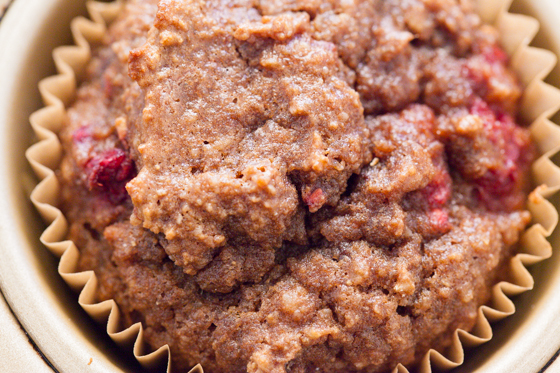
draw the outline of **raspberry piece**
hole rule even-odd
[[[508,59],[508,55],[501,48],[496,45],[488,45],[482,49],[482,54],[488,63],[493,64],[503,64],[503,65],[507,64]]]
[[[422,190],[424,197],[428,202],[430,209],[435,209],[444,206],[451,197],[451,179],[448,172],[443,167],[441,172],[435,176],[431,182]]]
[[[445,165],[443,158],[440,158],[435,162],[438,172],[433,178],[431,182],[424,188],[420,192],[426,202],[427,201],[428,206],[427,215],[430,228],[431,234],[442,234],[448,232],[451,228],[449,221],[448,212],[446,206],[445,206],[450,199],[452,194],[451,185],[452,181]]]
[[[438,208],[432,210],[428,212],[428,216],[431,228],[436,233],[441,233],[439,234],[445,233],[451,229],[451,226],[449,222],[448,212],[443,209]]]
[[[321,208],[324,204],[326,201],[326,197],[322,190],[323,189],[318,188],[311,193],[303,196],[303,200],[305,204],[309,207],[310,212],[315,212]]]
[[[92,137],[92,134],[90,126],[82,126],[73,132],[72,137],[73,142],[76,143],[80,143],[88,141],[90,141]]]
[[[115,148],[93,157],[87,162],[86,167],[88,187],[92,190],[100,190],[106,193],[112,203],[120,203],[127,195],[125,187],[126,183],[131,180],[135,173],[135,165],[125,152],[119,148]]]
[[[533,153],[527,132],[516,125],[514,120],[510,115],[499,110],[493,110],[482,99],[476,99],[472,106],[471,113],[480,117],[488,134],[488,138],[499,151],[501,160],[498,167],[489,170],[481,177],[475,180],[479,196],[489,207],[496,206],[499,210],[503,199],[514,193],[518,193],[523,184],[522,175],[529,165],[531,161]]]

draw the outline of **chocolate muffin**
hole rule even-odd
[[[530,182],[527,174],[535,153],[527,130],[516,123],[520,86],[507,65],[507,55],[498,47],[496,30],[482,24],[469,0],[373,0],[357,1],[261,0],[128,0],[92,59],[60,135],[65,152],[58,174],[62,188],[61,207],[70,224],[69,237],[81,248],[80,270],[94,270],[99,280],[97,300],[116,299],[127,325],[142,322],[147,342],[155,348],[169,343],[174,371],[186,371],[199,362],[209,372],[385,372],[399,364],[415,365],[430,348],[445,350],[456,329],[472,329],[479,306],[489,301],[492,285],[506,276],[504,269],[530,217],[524,208]]]

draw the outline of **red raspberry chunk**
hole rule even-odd
[[[315,212],[321,208],[324,204],[326,201],[326,197],[322,190],[323,189],[317,188],[319,189],[315,189],[312,193],[303,196],[303,200],[308,207],[311,212]]]
[[[127,154],[119,148],[115,148],[93,157],[87,162],[86,167],[88,187],[92,190],[96,189],[105,192],[112,202],[117,203],[123,200],[127,195],[125,187],[126,183],[131,179],[135,173],[135,168],[134,164]]]
[[[480,198],[493,210],[493,206],[501,209],[502,200],[509,198],[511,194],[519,192],[523,185],[522,175],[529,165],[533,156],[533,152],[527,131],[516,125],[514,120],[509,114],[490,108],[487,103],[477,98],[471,108],[471,113],[480,117],[488,134],[488,138],[498,150],[500,155],[500,161],[497,167],[490,169],[481,177],[475,180]]]

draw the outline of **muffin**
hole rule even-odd
[[[95,53],[60,136],[65,152],[58,174],[62,186],[61,208],[70,223],[69,238],[81,248],[80,270],[94,269],[99,280],[98,300],[116,299],[127,326],[140,321],[145,327],[145,338],[154,348],[169,343],[174,369],[181,372],[200,362],[207,371],[291,372],[320,371],[388,371],[398,363],[415,365],[430,348],[445,350],[457,328],[468,330],[475,324],[478,307],[488,301],[492,285],[504,277],[504,269],[530,216],[523,210],[529,186],[528,171],[535,153],[527,130],[515,123],[521,90],[514,74],[506,68],[507,56],[497,45],[497,31],[481,23],[470,2],[395,1],[335,2],[129,1]]]

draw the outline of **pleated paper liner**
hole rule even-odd
[[[464,347],[473,347],[492,339],[492,330],[490,324],[514,313],[515,307],[510,297],[532,289],[535,282],[526,267],[549,257],[552,253],[551,245],[547,240],[558,223],[558,213],[555,207],[545,199],[560,189],[560,169],[549,159],[560,150],[560,128],[548,119],[560,108],[560,90],[542,82],[556,63],[556,56],[551,52],[529,46],[539,27],[538,21],[531,17],[507,13],[511,0],[478,0],[478,11],[484,22],[492,24],[499,30],[503,47],[510,57],[510,65],[517,73],[524,90],[521,106],[521,116],[530,126],[531,133],[541,156],[532,166],[534,185],[541,185],[529,196],[528,207],[532,214],[533,224],[522,235],[519,252],[509,263],[509,282],[500,282],[493,287],[492,307],[486,306],[479,307],[476,325],[471,332],[456,330],[452,345],[442,353],[431,349],[424,357],[419,368],[420,373],[430,373],[433,366],[440,370],[447,370],[461,365],[464,360]],[[67,221],[56,207],[59,193],[59,184],[53,170],[57,168],[62,156],[62,149],[56,134],[61,128],[65,115],[65,108],[75,95],[76,87],[91,56],[90,44],[100,43],[105,33],[107,25],[117,16],[122,6],[120,0],[113,3],[99,3],[91,2],[87,4],[91,20],[79,17],[72,21],[71,28],[76,45],[59,47],[54,50],[53,56],[59,75],[43,79],[38,86],[46,106],[32,114],[30,120],[39,141],[27,150],[26,155],[35,172],[41,180],[31,195],[31,199],[49,226],[39,238],[55,255],[60,256],[59,273],[73,290],[80,291],[79,302],[89,315],[101,323],[107,323],[107,333],[123,348],[133,350],[134,355],[145,368],[152,368],[167,365],[167,372],[171,370],[171,360],[168,346],[163,346],[152,352],[143,341],[143,327],[138,323],[124,330],[120,329],[118,305],[112,300],[95,303],[97,279],[92,271],[76,273],[79,253],[74,243],[65,239],[67,231]],[[409,371],[399,364],[392,373],[404,373]],[[199,364],[191,372],[203,372]]]

